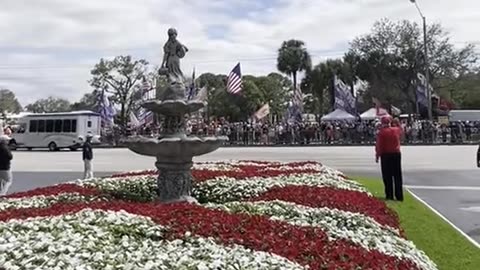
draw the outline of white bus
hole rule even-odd
[[[63,148],[68,148],[73,151],[77,150],[81,145],[83,140],[87,134],[93,135],[93,143],[99,142],[100,137],[101,119],[99,114],[89,111],[76,111],[75,112],[28,114],[23,116],[18,119],[16,127],[14,130],[10,144],[10,149],[26,148],[30,150],[34,148],[47,148],[51,151],[56,151]]]

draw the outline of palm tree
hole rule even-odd
[[[311,59],[310,55],[305,47],[305,43],[303,41],[291,39],[292,40],[284,41],[278,51],[277,64],[277,69],[281,72],[288,75],[288,76],[292,76],[295,91],[297,87],[297,73],[303,71],[309,71],[311,68]]]

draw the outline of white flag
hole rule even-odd
[[[207,98],[207,89],[206,87],[202,87],[199,91],[197,95],[195,96],[194,100],[197,101],[205,101]]]
[[[256,118],[256,119],[260,120],[267,116],[269,113],[270,115],[270,108],[268,103],[264,105],[254,114]]]
[[[135,127],[136,127],[140,126],[140,122],[139,121],[135,115],[131,110],[130,113],[130,124]]]

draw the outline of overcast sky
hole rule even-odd
[[[169,27],[177,27],[179,38],[190,50],[181,65],[185,74],[191,74],[194,65],[198,74],[205,72],[228,73],[239,60],[242,64],[243,73],[256,75],[267,74],[275,70],[277,50],[283,40],[294,38],[304,40],[316,65],[321,59],[340,57],[347,50],[349,41],[354,37],[368,32],[374,22],[382,17],[420,21],[417,9],[407,0],[0,0],[0,88],[8,88],[14,91],[23,105],[38,99],[53,95],[74,101],[90,90],[87,82],[91,68],[102,56],[107,58],[122,54],[130,54],[137,58],[143,58],[156,65],[160,64],[162,55],[161,49],[167,37],[166,32]],[[417,0],[430,21],[441,23],[451,34],[453,40],[459,47],[470,41],[480,43],[480,0]]]

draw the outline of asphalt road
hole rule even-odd
[[[475,161],[477,146],[405,146],[402,153],[405,184],[413,193],[426,202],[476,242],[480,244],[480,169],[476,167]],[[315,160],[345,172],[351,176],[380,177],[379,165],[374,162],[374,152],[372,147],[255,147],[251,148],[222,148],[215,152],[195,159],[196,161],[239,160],[267,160],[290,161]],[[68,151],[56,152],[16,151],[14,155],[13,169],[14,173],[14,182],[11,188],[10,192],[23,191],[53,184],[68,181],[82,177],[83,164],[81,160],[81,153]],[[115,172],[134,170],[150,169],[154,168],[154,159],[137,155],[125,149],[94,149],[94,171],[97,176],[109,175]]]

